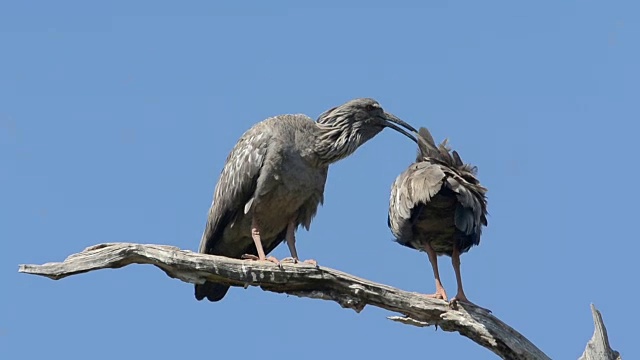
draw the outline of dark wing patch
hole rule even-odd
[[[487,226],[487,211],[486,188],[482,187],[479,182],[472,173],[467,170],[468,166],[463,164],[455,168],[447,169],[447,176],[446,187],[450,189],[455,193],[458,204],[456,208],[455,219],[455,226],[462,232],[467,235],[477,235],[479,242],[479,237],[481,233],[483,225]]]
[[[266,156],[270,137],[270,132],[265,120],[255,125],[244,134],[236,144],[228,156],[215,190],[213,202],[210,208],[207,223],[201,241],[199,249],[200,253],[210,253],[216,242],[221,237],[225,227],[233,223],[239,211],[247,212],[251,206],[258,178]]]

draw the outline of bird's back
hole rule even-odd
[[[451,152],[447,146],[446,141],[437,146],[426,128],[421,128],[419,134],[419,149],[416,162],[398,176],[392,187],[389,210],[388,225],[399,243],[422,251],[424,242],[428,242],[437,253],[451,255],[455,240],[462,252],[468,251],[471,246],[479,244],[482,228],[487,224],[486,189],[481,186],[475,175],[476,169],[463,163],[457,152]]]

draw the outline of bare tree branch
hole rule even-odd
[[[593,336],[588,343],[583,354],[578,360],[622,360],[620,353],[610,348],[607,332],[602,317],[601,313],[597,310],[593,304],[591,304],[591,308],[594,321],[595,328]]]
[[[161,269],[169,276],[189,283],[200,284],[206,280],[223,283],[233,286],[260,286],[263,290],[312,298],[335,301],[343,307],[353,309],[359,313],[367,304],[404,315],[388,317],[392,320],[415,326],[428,326],[435,325],[446,331],[457,332],[493,352],[503,359],[550,359],[544,353],[518,332],[485,310],[471,305],[459,304],[453,310],[446,301],[427,298],[419,294],[405,291],[359,278],[333,269],[303,264],[283,264],[279,266],[269,262],[248,261],[196,253],[169,246],[126,243],[107,243],[90,247],[79,253],[71,255],[63,263],[48,263],[41,265],[20,265],[19,272],[44,276],[56,280],[73,275],[106,268],[118,268],[131,264],[151,264]],[[594,308],[594,319],[598,315],[596,322],[596,335],[604,336],[607,350],[606,333],[599,314]],[[586,360],[601,357],[582,357]]]

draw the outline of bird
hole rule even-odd
[[[480,184],[477,175],[477,167],[464,163],[457,151],[451,151],[447,139],[437,145],[427,128],[421,127],[416,135],[418,142],[418,150],[416,161],[397,177],[391,187],[388,216],[388,225],[397,242],[404,246],[427,253],[435,277],[436,292],[426,296],[437,299],[448,300],[446,292],[441,282],[438,267],[438,256],[445,255],[451,257],[457,283],[457,294],[449,301],[450,306],[460,301],[477,306],[468,299],[463,288],[460,270],[460,255],[468,251],[474,246],[479,245],[483,227],[487,227],[487,189]]]
[[[387,127],[396,130],[416,142],[415,128],[394,115],[385,111],[376,100],[369,98],[357,98],[325,111],[315,120],[303,114],[287,114],[271,117],[256,124],[244,133],[229,154],[217,183],[199,248],[200,253],[252,260],[299,263],[295,234],[300,225],[308,230],[320,204],[324,201],[324,191],[329,165],[348,156]],[[212,302],[220,301],[229,289],[229,285],[207,281],[195,286],[195,297],[199,301],[205,298]],[[291,256],[279,261],[268,254],[285,240]],[[310,259],[303,262],[317,265],[316,260]]]

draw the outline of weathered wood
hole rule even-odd
[[[578,360],[622,360],[621,355],[610,347],[606,328],[603,321],[601,313],[597,310],[593,304],[591,304],[592,315],[593,315],[595,329],[592,337],[588,343],[583,354]]]
[[[259,286],[266,291],[334,301],[344,307],[360,312],[367,304],[404,315],[390,317],[391,320],[417,326],[428,326],[435,325],[446,331],[459,333],[493,352],[503,359],[550,359],[544,353],[523,336],[487,311],[470,305],[460,304],[453,310],[446,301],[427,298],[419,294],[405,291],[359,278],[333,269],[303,264],[283,264],[279,266],[269,262],[248,261],[196,253],[169,246],[126,243],[108,243],[89,247],[82,252],[69,256],[63,263],[48,263],[41,265],[20,265],[19,272],[44,276],[57,280],[72,275],[105,268],[118,268],[131,264],[151,264],[161,269],[169,276],[189,283],[200,284],[206,280],[224,283],[234,286]]]

